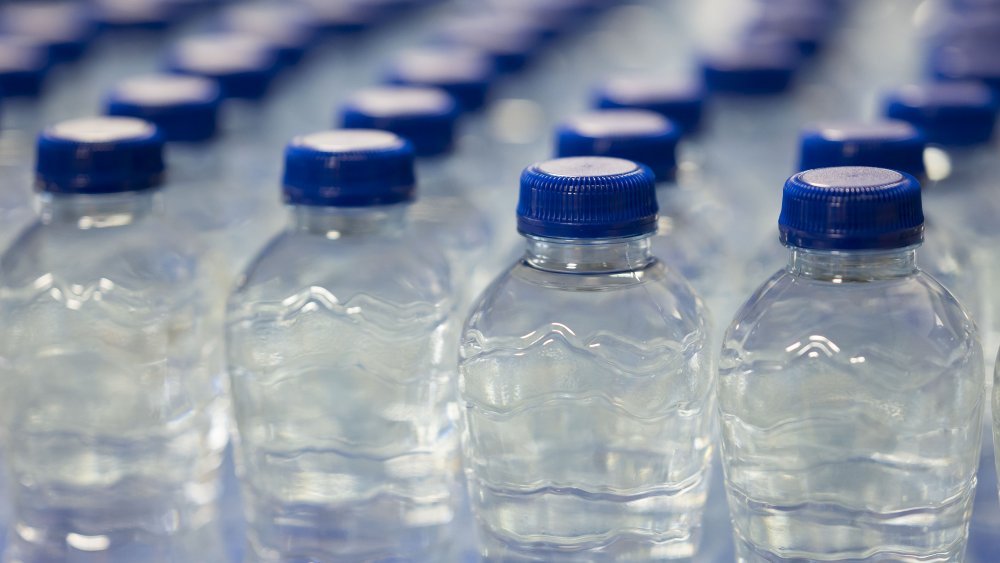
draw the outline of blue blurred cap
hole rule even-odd
[[[799,170],[844,166],[861,166],[887,168],[904,172],[917,178],[925,178],[924,154],[926,139],[915,127],[904,121],[886,120],[869,123],[856,122],[824,123],[806,126],[800,132],[800,147]]]
[[[316,39],[316,29],[310,20],[308,11],[300,6],[271,3],[251,3],[247,4],[233,4],[223,9],[217,20],[217,27],[220,31],[257,36],[270,44],[274,49],[281,65],[289,66],[298,63]]]
[[[717,93],[751,95],[767,95],[783,93],[789,89],[800,61],[800,54],[790,43],[780,42],[748,42],[740,46],[702,56],[701,65],[704,82],[710,93]]]
[[[997,96],[986,86],[979,83],[957,82],[943,82],[918,85],[908,85],[887,94],[884,99],[884,113],[887,117],[909,122],[922,132],[930,143],[948,146],[965,146],[987,143],[993,136],[998,109]]]
[[[386,81],[391,84],[439,88],[449,93],[465,111],[475,111],[485,104],[495,72],[492,61],[479,51],[455,47],[430,47],[403,51],[392,63],[386,76]]]
[[[106,108],[109,115],[140,118],[156,125],[168,142],[201,142],[213,138],[217,132],[218,116],[221,103],[220,91],[215,81],[195,76],[162,74],[133,77],[120,82],[111,89],[106,99]]]
[[[375,25],[384,19],[385,13],[376,5],[359,0],[342,0],[338,1],[322,0],[293,0],[309,12],[311,20],[318,31],[329,34],[354,33],[366,30]]]
[[[39,135],[37,145],[37,188],[41,191],[60,194],[99,194],[138,191],[158,186],[162,181],[165,167],[163,157],[164,139],[153,124],[135,118],[119,117],[92,117],[66,121],[47,128]]]
[[[162,30],[174,23],[180,14],[179,5],[165,0],[88,0],[91,10],[91,17],[101,28],[120,29]]]
[[[50,68],[47,52],[39,43],[22,36],[0,36],[0,92],[5,97],[36,97],[41,93],[44,82]]]
[[[449,151],[453,145],[459,109],[454,99],[442,90],[432,88],[397,86],[385,86],[358,91],[341,106],[341,125],[347,129],[373,129],[389,131],[406,139],[411,142],[417,155],[422,156],[438,155]]]
[[[265,97],[277,70],[277,55],[272,45],[255,36],[233,33],[218,33],[186,38],[175,44],[166,61],[166,69],[171,72],[205,77],[214,80],[218,83],[225,98],[258,99]]]
[[[461,46],[481,51],[493,59],[495,69],[502,73],[516,72],[524,68],[543,43],[538,29],[532,27],[519,18],[472,17],[468,16],[451,21],[440,30],[437,40],[440,44]]]
[[[567,239],[603,239],[639,236],[656,232],[658,210],[653,173],[645,166],[627,160],[604,157],[570,157],[534,164],[523,171],[520,184],[520,194],[517,212],[519,232],[526,235]]]
[[[394,204],[413,200],[415,193],[414,155],[412,146],[408,141],[390,132],[358,129],[325,131],[297,137],[288,144],[285,154],[284,197],[286,202],[300,205],[342,207],[362,207]]]
[[[0,8],[0,29],[5,33],[24,36],[47,48],[49,62],[54,63],[73,61],[80,58],[96,34],[96,29],[83,7],[77,4],[57,2],[10,3]]]
[[[779,220],[780,241],[787,246],[820,250],[871,250],[903,248],[921,243],[923,239],[923,216],[919,181],[907,174],[889,169],[866,167],[835,167],[809,170],[795,174],[785,183]]]
[[[658,182],[672,182],[676,179],[677,165],[676,151],[681,135],[680,129],[660,114],[644,110],[618,109],[608,109],[577,115],[561,123],[556,130],[556,157],[589,156],[606,156],[634,161],[649,167]]]
[[[941,47],[937,49],[931,54],[930,61],[931,71],[935,78],[943,80],[970,81],[982,82],[1000,94],[1000,27],[996,38],[992,41],[978,43],[968,42],[960,46],[956,45]]]
[[[697,133],[700,129],[705,105],[706,93],[704,86],[696,81],[681,81],[640,76],[616,78],[608,81],[596,89],[595,106],[604,109],[641,109],[656,112],[668,118],[682,129],[684,135]]]

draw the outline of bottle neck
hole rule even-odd
[[[378,233],[395,233],[402,230],[407,204],[397,204],[367,207],[343,207],[292,205],[290,208],[289,229],[297,232],[322,236],[329,239],[338,239],[351,236]]]
[[[527,243],[526,260],[529,265],[540,270],[564,273],[610,273],[636,270],[644,268],[653,261],[650,235],[626,238],[597,240],[568,239],[555,239],[526,235]]]
[[[916,258],[916,246],[887,250],[849,251],[826,251],[810,250],[791,247],[788,271],[794,275],[817,280],[828,281],[835,283],[872,281],[899,278],[910,275],[917,271]]]
[[[43,193],[39,196],[41,221],[45,224],[60,223],[73,225],[81,229],[89,229],[118,227],[132,224],[153,212],[157,204],[159,189],[148,189],[142,191],[100,194],[57,194]]]

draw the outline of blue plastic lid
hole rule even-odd
[[[606,156],[634,161],[645,165],[653,172],[657,182],[671,182],[675,180],[677,168],[676,149],[681,136],[681,130],[660,114],[644,110],[610,109],[581,114],[566,120],[557,127],[557,157],[588,156]]]
[[[741,46],[709,54],[702,57],[701,65],[704,82],[710,92],[749,95],[765,95],[782,93],[789,89],[800,61],[799,53],[790,43],[778,42],[748,42]]]
[[[966,146],[986,143],[992,138],[998,109],[997,98],[987,86],[979,83],[957,82],[944,82],[919,85],[909,85],[889,93],[884,100],[885,116],[909,122],[921,131],[930,143],[948,146]]]
[[[923,239],[923,217],[919,181],[907,174],[882,168],[860,167],[836,167],[808,170],[794,175],[785,182],[779,223],[780,241],[787,246],[823,250],[869,250],[901,248],[921,243]]]
[[[342,105],[341,112],[342,126],[347,129],[375,129],[389,131],[409,140],[418,156],[430,156],[442,154],[450,150],[454,141],[459,108],[454,99],[442,90],[431,88],[396,86],[387,86],[365,89],[357,92]]]
[[[412,144],[391,132],[359,129],[320,132],[294,138],[287,146],[285,155],[284,192],[285,201],[292,204],[315,206],[346,207],[361,207],[394,204],[413,200],[415,193],[414,154]]]
[[[393,61],[386,77],[388,83],[401,85],[431,87],[442,89],[450,94],[460,105],[464,111],[473,111],[479,109],[485,104],[495,72],[492,60],[480,51],[455,47],[429,47],[404,51]]]
[[[217,81],[225,98],[259,99],[265,96],[277,71],[277,57],[273,46],[261,39],[247,34],[221,33],[187,38],[180,41],[175,45],[168,57],[166,67],[170,72],[200,76]]]
[[[45,49],[38,43],[24,37],[9,36],[0,38],[0,92],[5,97],[37,97],[41,92],[44,81],[50,67],[48,61]]]
[[[377,6],[358,0],[341,0],[337,1],[323,0],[294,0],[309,11],[312,22],[320,32],[329,33],[353,33],[365,30],[378,23],[386,15]]]
[[[169,142],[199,142],[209,140],[216,135],[221,100],[220,89],[214,81],[196,76],[161,74],[132,77],[118,83],[108,94],[106,103],[108,115],[135,117],[154,123]]]
[[[80,6],[73,3],[42,1],[41,2],[5,4],[0,12],[0,29],[5,33],[25,36],[45,47],[50,61],[54,63],[72,61],[79,58],[95,35],[95,28],[84,9]]]
[[[90,117],[61,122],[42,131],[37,141],[37,188],[48,193],[69,194],[99,194],[137,191],[159,186],[165,171],[163,157],[164,139],[154,125],[139,119],[124,117]]]
[[[165,29],[174,22],[179,14],[178,6],[166,0],[89,0],[93,20],[105,28],[121,28],[155,30]]]
[[[656,231],[658,209],[655,191],[655,180],[651,171],[645,166],[628,160],[604,157],[571,157],[542,162],[526,168],[521,175],[520,196],[517,211],[519,233],[542,237],[572,239],[601,239],[630,237],[650,234]]]
[[[843,166],[867,166],[885,168],[901,171],[918,178],[925,178],[924,154],[926,139],[917,129],[907,122],[891,120],[869,123],[854,122],[822,123],[804,127],[800,134],[800,151],[799,170]]]
[[[831,13],[824,7],[796,1],[768,8],[767,5],[754,17],[745,31],[747,39],[751,41],[758,41],[755,36],[787,41],[795,45],[801,55],[808,56],[817,53],[826,42],[833,25]]]
[[[525,67],[532,56],[542,44],[542,37],[537,29],[518,18],[480,16],[459,18],[444,26],[438,37],[440,42],[447,45],[456,45],[479,50],[483,52],[493,59],[495,69],[502,73],[509,73],[518,71]]]
[[[280,63],[284,65],[293,65],[299,62],[316,37],[316,30],[309,18],[309,12],[300,6],[271,3],[232,4],[223,10],[218,19],[217,26],[220,31],[257,36],[268,42],[275,50]]]
[[[690,80],[681,81],[641,76],[612,78],[597,89],[595,97],[595,106],[604,109],[627,108],[653,111],[668,118],[682,129],[684,134],[693,134],[699,131],[703,116],[706,94],[703,84]]]
[[[1000,93],[1000,28],[998,28],[995,40],[991,42],[975,43],[967,43],[961,46],[948,46],[937,49],[931,56],[930,62],[932,72],[936,78],[945,80],[972,81],[982,82],[991,88],[996,92]]]

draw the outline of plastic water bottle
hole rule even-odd
[[[841,166],[869,166],[886,168],[907,173],[922,181],[926,179],[924,156],[927,145],[924,136],[911,125],[902,121],[884,120],[867,123],[859,122],[831,122],[809,125],[801,129],[800,138],[798,171]],[[972,250],[964,242],[964,237],[954,231],[950,224],[951,217],[932,208],[935,201],[925,204],[926,213],[925,228],[929,235],[916,254],[921,269],[952,290],[978,321],[983,315],[983,293]],[[782,267],[787,260],[787,250],[771,234],[750,263],[745,276],[748,285],[744,292],[749,295],[760,281]]]
[[[459,385],[464,419],[463,444],[473,509],[482,533],[482,555],[488,561],[659,561],[692,556],[697,543],[711,450],[714,374],[709,328],[703,304],[680,274],[657,260],[650,251],[657,218],[654,177],[648,168],[626,160],[601,157],[575,157],[535,164],[523,172],[518,213],[519,232],[526,237],[526,254],[490,286],[468,318],[462,340]]]
[[[284,192],[291,212],[287,229],[270,242],[253,262],[229,302],[228,352],[239,437],[238,447],[250,548],[258,561],[450,561],[451,526],[459,494],[454,367],[453,303],[447,260],[433,244],[412,235],[405,216],[414,197],[413,148],[406,140],[385,131],[340,130],[297,137],[287,147]]]
[[[462,303],[468,303],[489,283],[491,276],[481,268],[488,257],[494,230],[489,218],[479,205],[488,205],[488,194],[477,194],[462,176],[463,164],[450,159],[455,143],[459,108],[455,100],[442,90],[416,87],[384,86],[357,91],[341,107],[341,125],[350,129],[378,129],[392,132],[411,142],[418,157],[416,171],[422,196],[412,207],[410,215],[419,231],[443,247],[451,263],[456,289]]]
[[[962,561],[979,457],[984,388],[983,357],[975,325],[958,301],[942,285],[916,267],[916,250],[924,237],[919,183],[911,176],[882,168],[842,167],[816,169],[796,174],[785,185],[779,227],[782,243],[789,247],[789,264],[766,281],[740,310],[727,332],[719,368],[719,397],[727,488],[740,561]]]
[[[728,287],[722,287],[720,281],[727,279],[726,268],[730,262],[723,233],[714,226],[728,224],[725,210],[715,201],[696,176],[678,173],[677,149],[682,130],[662,115],[645,110],[609,109],[577,115],[563,122],[556,130],[556,157],[587,156],[606,156],[636,161],[648,166],[656,178],[656,196],[660,209],[656,235],[651,238],[653,254],[669,268],[675,268],[692,284],[699,295],[705,297],[711,311],[725,311],[726,317],[730,316],[728,298],[731,293]]]
[[[272,208],[277,207],[275,200],[233,179],[241,175],[233,169],[235,155],[224,153],[225,146],[218,138],[221,99],[219,87],[213,80],[195,76],[156,74],[133,77],[119,83],[107,94],[106,109],[108,114],[141,118],[156,124],[168,141],[167,158],[171,172],[169,186],[163,194],[166,219],[184,231],[196,234],[200,242],[224,265],[219,288],[227,295],[232,280],[245,269],[246,264],[258,250],[281,227]]]
[[[2,408],[7,460],[13,483],[14,523],[5,561],[177,562],[221,560],[221,545],[211,524],[216,516],[217,473],[228,437],[227,418],[219,371],[210,369],[212,346],[221,334],[221,307],[211,304],[208,269],[184,234],[162,222],[157,209],[157,188],[163,175],[163,139],[152,124],[131,118],[83,118],[47,128],[38,139],[38,185],[41,192],[41,217],[0,257],[0,305],[6,320],[2,342]]]

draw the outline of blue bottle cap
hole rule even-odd
[[[495,72],[492,61],[479,51],[454,47],[429,47],[404,51],[392,63],[386,77],[386,81],[391,84],[439,88],[449,93],[460,105],[463,111],[474,111],[479,109],[485,104]]]
[[[763,10],[751,21],[745,31],[746,40],[753,42],[784,41],[794,45],[802,56],[810,56],[816,54],[826,42],[832,25],[830,15],[823,9],[811,9],[805,5],[792,4]]]
[[[553,160],[535,164],[525,169],[521,175],[520,196],[517,211],[519,232],[526,235],[568,239],[603,239],[639,236],[656,232],[657,212],[654,175],[646,166],[627,160],[604,157],[573,157]]]
[[[0,11],[0,31],[10,34],[21,35],[39,43],[47,49],[49,62],[56,63],[78,60],[95,35],[95,28],[84,9],[76,4],[57,2],[42,1],[42,2],[7,4]]]
[[[90,0],[92,18],[102,28],[125,29],[161,30],[170,26],[176,19],[179,14],[176,5],[164,0]]]
[[[993,42],[968,43],[943,47],[934,51],[930,58],[930,64],[933,75],[938,79],[947,80],[982,82],[994,90],[994,92],[1000,93],[1000,27],[996,38]]]
[[[23,37],[8,36],[0,38],[0,92],[5,97],[37,97],[41,92],[44,81],[50,67],[46,54],[46,50],[36,42]]]
[[[414,156],[412,144],[391,132],[359,129],[326,131],[297,137],[288,144],[285,155],[284,198],[287,203],[314,206],[347,207],[361,207],[394,204],[413,200],[415,193]]]
[[[212,80],[195,76],[160,74],[133,77],[120,82],[107,95],[106,106],[108,115],[140,118],[156,125],[168,142],[199,142],[209,140],[216,135],[221,96],[217,84]]]
[[[164,140],[154,125],[139,119],[124,117],[90,117],[62,122],[46,129],[39,135],[37,145],[37,190],[59,194],[103,194],[145,190],[159,185],[164,175],[164,162],[163,158]]]
[[[746,42],[742,46],[708,54],[702,57],[701,65],[704,82],[710,93],[718,93],[752,95],[766,95],[783,93],[789,89],[800,61],[799,53],[790,43],[780,42]]]
[[[822,123],[803,127],[800,136],[800,151],[799,170],[844,166],[864,166],[885,168],[901,171],[918,178],[924,178],[926,174],[923,157],[927,141],[918,130],[907,122],[891,120],[869,123],[854,122]]]
[[[389,131],[410,141],[418,156],[430,156],[442,154],[450,150],[454,141],[459,108],[454,99],[441,89],[399,86],[387,86],[361,90],[354,94],[341,108],[342,126],[347,129],[375,129]]]
[[[221,31],[258,36],[273,46],[280,64],[290,66],[298,63],[316,38],[316,30],[310,20],[308,12],[300,6],[269,3],[232,4],[223,10],[217,21],[217,28]]]
[[[231,33],[219,33],[187,38],[178,42],[168,56],[166,67],[171,72],[205,77],[217,81],[224,98],[259,99],[265,96],[277,71],[277,60],[274,48],[262,39],[250,35]]]
[[[357,0],[343,0],[339,1],[321,0],[295,0],[310,13],[310,19],[320,32],[329,34],[348,33],[353,33],[366,30],[380,21],[383,15],[376,6]]]
[[[922,132],[930,143],[948,146],[966,146],[987,143],[993,135],[998,108],[997,98],[988,87],[979,83],[954,82],[905,86],[889,93],[884,100],[885,116],[909,122]]]
[[[495,69],[502,73],[517,72],[526,66],[531,57],[541,45],[542,39],[539,31],[517,18],[484,17],[480,16],[456,19],[444,26],[437,39],[443,44],[460,46],[480,50],[493,59]]]
[[[640,76],[626,76],[609,80],[597,89],[595,97],[595,106],[604,109],[642,109],[656,112],[668,118],[682,129],[684,135],[697,133],[700,129],[705,103],[706,93],[703,85],[694,81],[682,81]]]
[[[923,217],[919,181],[907,174],[882,168],[860,167],[837,167],[808,170],[794,175],[785,183],[779,222],[780,241],[787,246],[821,250],[869,250],[903,248],[921,243],[923,239]]]
[[[590,156],[606,156],[634,161],[645,165],[653,172],[657,182],[671,182],[675,180],[677,168],[676,149],[681,136],[681,130],[660,114],[644,110],[610,109],[578,115],[563,122],[557,128],[557,157]]]

